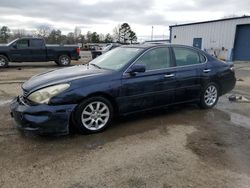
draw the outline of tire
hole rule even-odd
[[[3,55],[0,55],[0,68],[4,68],[8,67],[9,61],[7,57]]]
[[[92,97],[83,101],[76,109],[74,115],[75,128],[82,134],[91,134],[103,131],[105,129],[109,126],[113,118],[114,114],[113,106],[112,105],[109,100],[103,97]],[[91,108],[92,105],[92,110]]]
[[[200,100],[199,106],[203,109],[208,109],[213,107],[217,104],[219,97],[219,88],[217,84],[213,83],[208,83],[210,84],[206,85],[202,91],[201,95]]]
[[[69,66],[71,62],[71,58],[67,55],[62,55],[57,59],[59,60],[55,61],[59,66]]]

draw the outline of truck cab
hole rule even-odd
[[[8,44],[0,46],[0,67],[7,67],[9,62],[38,62],[55,61],[56,64],[60,66],[66,66],[70,65],[72,59],[73,60],[79,60],[80,58],[80,48],[76,45],[46,45],[45,40],[42,38],[26,37],[28,38],[23,38],[17,39],[13,41]]]

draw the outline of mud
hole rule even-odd
[[[160,187],[164,188],[181,187],[250,187],[250,103],[230,103],[227,98],[230,94],[221,97],[219,102],[215,108],[210,110],[201,110],[196,106],[191,104],[179,106],[118,118],[109,129],[102,133],[91,135],[80,135],[76,133],[61,137],[43,137],[32,134],[17,131],[9,114],[9,103],[12,97],[21,92],[20,87],[21,83],[14,83],[18,80],[24,80],[33,75],[48,70],[56,68],[53,64],[33,66],[29,63],[22,67],[13,67],[9,69],[0,71],[0,179],[0,187],[68,187],[72,188],[99,187]],[[231,94],[249,93],[250,83],[250,70],[248,64],[239,64],[236,70],[243,80]]]

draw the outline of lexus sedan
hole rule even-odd
[[[14,118],[17,126],[23,130],[34,131],[40,134],[67,134],[70,126],[74,126],[82,133],[95,133],[103,130],[111,124],[112,120],[115,115],[126,115],[141,111],[150,110],[176,104],[191,102],[197,103],[202,108],[207,109],[215,106],[220,96],[230,91],[234,88],[236,80],[233,65],[219,60],[198,49],[186,46],[178,45],[137,45],[133,46],[123,46],[103,54],[86,65],[80,65],[51,71],[32,77],[22,85],[23,93],[14,99],[10,105],[12,118]]]

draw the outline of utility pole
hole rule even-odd
[[[153,40],[153,36],[154,26],[152,26],[151,38],[151,42]]]

